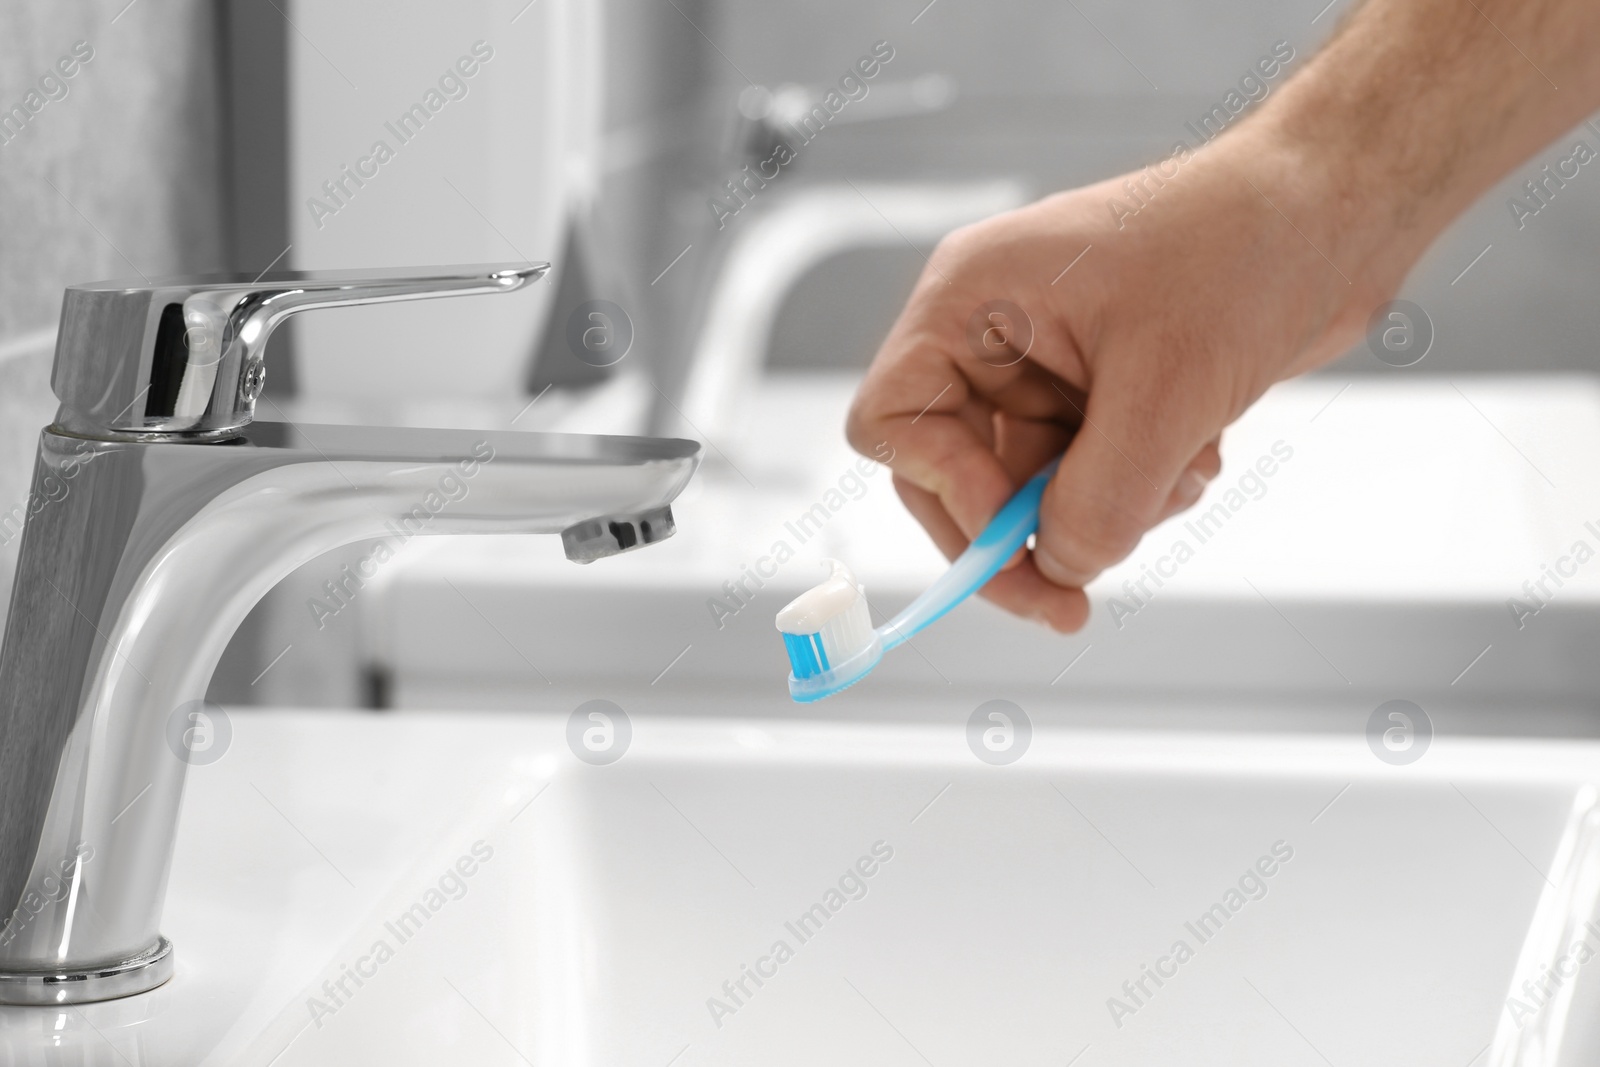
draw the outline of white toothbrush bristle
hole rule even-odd
[[[871,641],[873,634],[866,597],[863,593],[842,613],[827,621],[820,632],[823,645],[830,666],[840,664],[866,647]]]

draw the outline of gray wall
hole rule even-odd
[[[229,256],[223,223],[216,20],[209,0],[142,0],[123,9],[124,0],[7,0],[0,8],[0,109],[39,107],[14,137],[19,122],[14,117],[0,145],[0,513],[25,503],[38,430],[55,414],[48,378],[62,289],[76,281],[218,270]],[[86,42],[93,55],[69,80],[47,79],[78,42]],[[0,549],[0,605],[8,604],[17,544],[15,539]],[[45,77],[47,91],[29,98]]]

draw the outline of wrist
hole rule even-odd
[[[1482,0],[1463,7],[1453,0],[1371,0],[1240,130],[1268,160],[1276,160],[1305,194],[1345,272],[1360,271],[1377,288],[1392,293],[1431,242],[1512,167],[1589,112],[1600,93],[1600,71],[1584,46],[1600,33],[1600,6],[1551,0]],[[1510,41],[1519,40],[1539,58],[1537,63]],[[1567,90],[1557,93],[1547,71]]]
[[[1441,197],[1424,198],[1416,188],[1393,179],[1339,135],[1318,136],[1292,116],[1264,113],[1253,127],[1241,130],[1236,155],[1253,180],[1338,273],[1348,303],[1367,311],[1393,296],[1417,261],[1453,216],[1439,210]]]
[[[1252,258],[1250,297],[1265,303],[1280,335],[1281,359],[1264,368],[1268,379],[1254,383],[1257,393],[1273,382],[1332,361],[1360,338],[1373,311],[1394,295],[1431,238],[1415,222],[1400,224],[1408,209],[1387,190],[1367,191],[1360,172],[1321,147],[1287,135],[1262,112],[1196,156],[1202,214],[1228,219],[1233,234],[1222,240]]]

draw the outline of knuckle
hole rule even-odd
[[[948,233],[939,240],[930,258],[929,269],[951,274],[962,273],[979,262],[990,248],[992,223],[986,220],[960,227]],[[939,281],[944,285],[944,277]]]
[[[869,438],[873,436],[869,428],[872,421],[864,409],[862,400],[859,396],[852,404],[846,417],[845,426],[845,435],[848,442],[857,452],[865,454],[870,446]]]
[[[863,392],[853,401],[845,419],[845,438],[849,445],[859,454],[887,465],[893,460],[896,450],[890,439],[895,436],[890,431],[891,413],[878,409],[872,398]]]

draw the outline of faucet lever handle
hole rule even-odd
[[[109,281],[69,286],[64,293],[51,387],[61,403],[55,428],[78,436],[114,440],[213,440],[235,435],[252,421],[265,376],[264,350],[271,331],[290,314],[312,308],[515,291],[545,275],[549,263],[416,268],[196,276],[139,281]]]

